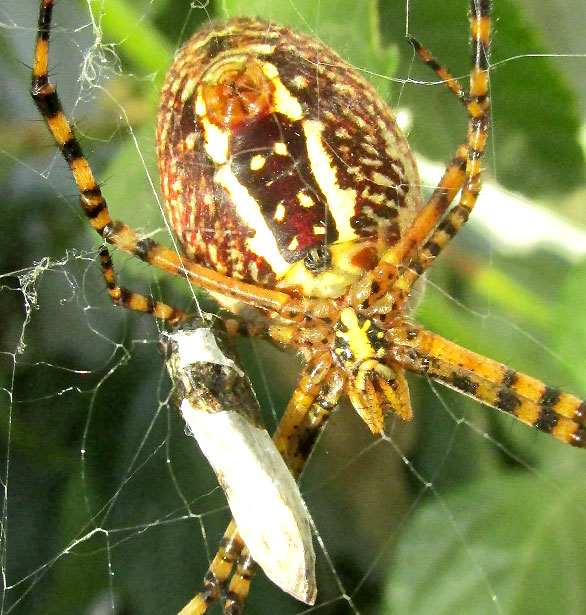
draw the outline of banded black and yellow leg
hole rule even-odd
[[[469,115],[468,138],[468,149],[466,169],[466,178],[458,204],[451,209],[396,282],[394,293],[396,298],[394,308],[397,313],[409,296],[409,292],[416,281],[432,264],[437,257],[447,246],[467,220],[477,201],[481,186],[482,159],[485,151],[490,115],[490,101],[488,95],[488,68],[491,24],[490,18],[491,4],[490,0],[470,0],[470,18],[473,64],[470,80],[470,90],[466,105]]]
[[[383,314],[394,307],[394,297],[388,297],[388,290],[393,286],[400,274],[400,266],[411,259],[439,222],[454,199],[463,186],[466,179],[466,168],[468,153],[468,146],[466,142],[459,146],[457,152],[445,171],[439,183],[425,206],[397,243],[384,254],[375,269],[365,274],[353,285],[348,294],[350,305],[357,309],[366,310],[376,305],[377,313]]]
[[[586,401],[548,386],[540,381],[497,362],[472,352],[431,332],[414,325],[403,324],[391,331],[393,343],[399,345],[393,355],[399,364],[406,369],[432,378],[491,407],[499,409],[510,414],[526,424],[532,426],[576,447],[586,447]]]
[[[451,75],[449,71],[443,67],[431,53],[413,37],[408,37],[409,43],[413,46],[414,50],[425,64],[431,69],[463,104],[466,105],[468,101],[468,96],[464,89],[460,86],[459,81]]]
[[[323,358],[313,362],[312,367],[307,367],[298,384],[291,401],[288,405],[273,438],[278,449],[288,463],[294,477],[299,478],[332,411],[342,396],[346,379],[344,373],[339,368],[332,368],[329,360]],[[231,521],[221,541],[221,546],[204,579],[204,590],[189,602],[179,615],[202,615],[218,596],[230,577],[234,562],[238,558],[237,564],[226,597],[225,612],[233,614],[242,613],[252,579],[257,569],[255,564],[238,533],[235,522]],[[232,546],[226,557],[226,543]],[[312,382],[312,378],[317,378],[322,384]]]
[[[109,295],[113,303],[127,308],[136,311],[153,315],[156,319],[167,321],[171,324],[176,324],[189,318],[189,314],[160,301],[154,301],[150,298],[117,285],[116,279],[112,261],[107,247],[103,246],[100,250],[100,264],[103,277],[106,282]]]
[[[384,271],[376,269],[379,276],[373,280],[379,283],[385,281],[385,288],[379,288],[370,300],[370,305],[383,296],[386,291],[395,280],[398,275],[398,267],[409,262],[423,242],[429,235],[443,216],[447,209],[463,186],[466,178],[466,170],[468,155],[468,138],[458,148],[455,155],[448,165],[441,179],[425,207],[417,216],[412,225],[401,237],[398,242],[383,255],[379,267],[385,264],[390,265],[396,275],[385,280],[381,275]],[[459,83],[433,56],[428,50],[412,37],[408,38],[418,55],[430,69],[434,71],[456,97],[466,106],[469,100],[467,92],[463,90]]]
[[[447,84],[457,97],[465,103],[469,116],[469,123],[466,143],[459,147],[456,156],[444,174],[431,199],[399,242],[385,253],[376,267],[355,284],[350,294],[354,307],[366,309],[371,307],[393,287],[393,311],[399,311],[415,281],[431,264],[467,220],[476,202],[480,188],[481,160],[484,152],[488,129],[490,106],[488,95],[488,60],[490,37],[490,0],[470,0],[471,47],[473,52],[473,64],[470,79],[470,91],[465,93],[454,78],[420,45],[415,48],[423,59]],[[434,232],[433,230],[461,188],[460,201],[448,213]],[[365,296],[364,290],[369,287],[371,291],[364,303],[357,303],[357,299]],[[408,270],[401,273],[400,266],[409,266]]]
[[[236,568],[229,585],[224,605],[224,613],[227,615],[239,615],[243,614],[245,602],[248,596],[252,580],[258,569],[258,566],[245,546],[237,560]]]
[[[287,294],[259,287],[226,277],[205,267],[195,264],[149,238],[142,238],[128,225],[113,221],[109,213],[106,201],[95,179],[89,164],[66,116],[55,88],[48,78],[49,43],[54,0],[41,0],[31,84],[31,95],[37,107],[70,169],[81,196],[82,209],[94,229],[104,240],[154,266],[175,275],[188,278],[192,282],[209,290],[219,292],[256,307],[280,311],[292,299]]]
[[[111,227],[112,223],[106,204],[96,183],[88,162],[84,156],[80,145],[65,115],[55,88],[50,82],[48,76],[48,59],[53,0],[41,0],[31,86],[31,95],[40,113],[46,122],[62,155],[70,168],[81,195],[82,207],[91,224],[98,233],[104,236],[104,229]]]
[[[238,532],[235,522],[232,519],[220,542],[219,548],[204,578],[204,589],[198,594],[180,611],[179,615],[203,615],[211,604],[219,598],[222,589],[230,577],[235,562],[245,546]]]
[[[458,147],[456,154],[447,167],[441,179],[425,207],[418,215],[411,226],[402,236],[382,257],[376,269],[359,281],[349,293],[350,303],[353,307],[365,309],[384,297],[399,275],[399,266],[410,261],[418,249],[433,230],[463,186],[466,179],[466,169],[468,154],[468,139]],[[431,53],[410,36],[409,41],[419,56],[438,76],[465,106],[468,101],[468,95],[461,87],[458,81],[433,57]],[[357,298],[364,296],[363,289],[371,291],[365,303]],[[379,303],[376,308],[385,309]]]

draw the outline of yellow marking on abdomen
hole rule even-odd
[[[357,194],[355,190],[351,188],[343,189],[339,186],[337,178],[337,171],[330,156],[325,149],[321,133],[322,127],[320,122],[309,120],[302,121],[305,136],[308,155],[311,168],[314,178],[325,196],[329,210],[335,222],[338,233],[338,241],[343,242],[357,239],[358,236],[350,225],[350,221],[355,215],[356,198]]]

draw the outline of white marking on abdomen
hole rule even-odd
[[[246,187],[241,184],[228,163],[220,167],[215,175],[215,181],[225,189],[230,197],[236,212],[245,224],[256,232],[254,236],[246,239],[247,246],[253,253],[265,259],[277,276],[284,274],[290,267],[278,250],[276,238],[268,226],[263,216],[259,205],[255,199],[251,196]]]
[[[338,233],[338,242],[350,241],[359,237],[350,225],[350,219],[355,215],[356,191],[350,188],[343,189],[338,185],[336,168],[332,163],[332,158],[325,149],[322,137],[322,125],[319,121],[305,120],[303,124],[311,170],[316,181],[326,198],[330,213],[334,219]]]

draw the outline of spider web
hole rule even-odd
[[[0,154],[4,220],[0,279],[3,495],[1,537],[2,613],[175,613],[197,590],[229,517],[223,493],[169,400],[169,383],[157,348],[158,330],[152,319],[111,307],[96,264],[96,239],[80,212],[71,176],[39,121],[27,92],[38,8],[33,1],[0,8],[3,87]],[[585,596],[586,455],[435,384],[410,377],[415,420],[408,426],[390,419],[386,438],[373,439],[346,403],[334,414],[301,482],[315,526],[318,556],[318,604],[311,608],[295,603],[258,574],[246,611],[250,613],[582,613]],[[584,325],[586,228],[583,145],[586,110],[586,55],[578,7],[564,2],[497,2],[491,87],[495,116],[486,160],[493,178],[467,227],[432,271],[416,318],[437,333],[574,393],[586,396],[586,330]],[[57,2],[50,66],[62,100],[108,200],[113,215],[171,244],[160,206],[154,147],[154,113],[159,82],[174,51],[199,23],[245,10],[229,0],[217,3],[119,2],[77,2]],[[465,114],[456,101],[415,61],[401,37],[408,29],[459,77],[468,75],[467,28],[464,2],[380,5],[376,24],[376,2],[321,3],[292,0],[271,9],[248,2],[248,11],[285,21],[322,38],[387,92],[421,158],[422,180],[429,189],[465,134]],[[238,350],[251,376],[272,432],[300,368],[295,357],[262,343],[238,341]],[[114,254],[118,274],[123,285],[194,310],[192,290],[125,255]],[[198,294],[204,310],[212,305]]]

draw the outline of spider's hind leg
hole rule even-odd
[[[103,246],[100,250],[100,264],[103,277],[106,282],[109,295],[113,303],[138,312],[152,314],[156,319],[168,321],[171,324],[176,324],[189,318],[188,314],[165,303],[158,301],[154,301],[150,298],[117,285],[112,260],[107,247]]]
[[[490,115],[490,101],[488,95],[488,71],[491,24],[491,0],[470,0],[470,22],[472,61],[469,93],[462,90],[458,82],[419,44],[415,43],[415,50],[466,106],[469,118],[467,139],[458,149],[457,154],[448,167],[430,199],[398,242],[384,253],[378,265],[355,283],[349,294],[352,306],[368,311],[373,308],[380,313],[392,311],[397,314],[407,299],[410,291],[416,281],[430,266],[467,220],[476,203],[481,185],[482,160],[487,138]],[[378,311],[374,305],[392,289],[392,295]],[[457,204],[446,214],[445,213],[461,188],[461,195]],[[366,289],[374,289],[363,303],[352,299],[364,297]]]

